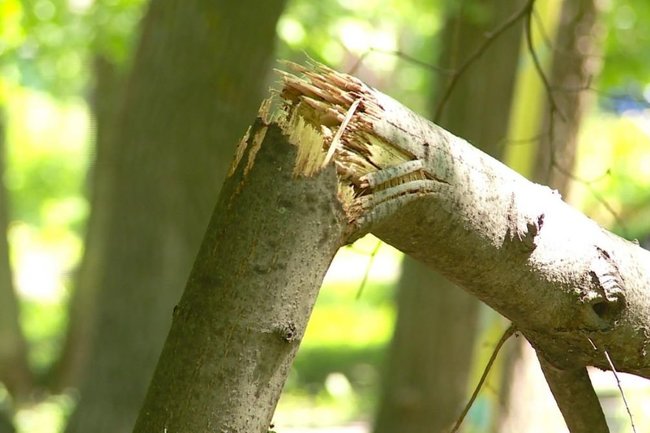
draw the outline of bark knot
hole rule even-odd
[[[597,246],[596,247],[596,255],[591,261],[588,273],[588,284],[586,288],[583,292],[580,300],[586,307],[586,318],[599,329],[606,329],[612,326],[614,322],[626,305],[626,301],[624,293],[624,282],[615,261],[607,251]]]

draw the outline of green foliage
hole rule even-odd
[[[650,67],[650,58],[647,54],[650,46],[650,34],[646,25],[650,20],[650,2],[643,0],[616,0],[617,1],[598,2],[606,6],[603,23],[603,29],[606,33],[606,38],[604,58],[604,66],[600,79],[600,84],[604,89],[619,88],[627,88],[638,93],[648,82],[648,71]]]
[[[309,322],[306,334],[294,363],[274,420],[284,425],[328,425],[344,423],[362,418],[373,410],[379,391],[385,348],[391,336],[394,319],[394,310],[392,302],[392,284],[373,282],[372,269],[370,280],[359,301],[355,299],[358,280],[356,274],[346,283],[330,282],[323,287]],[[355,269],[362,270],[364,257],[357,255]],[[337,259],[349,261],[351,256],[344,254]]]
[[[104,55],[119,65],[124,65],[130,54],[142,10],[143,0],[46,0],[23,2],[16,0],[4,0],[0,5],[0,63],[5,75],[12,77],[22,85],[49,93],[58,97],[83,94],[91,75],[89,57],[99,54]]]
[[[23,258],[35,249],[57,250],[64,281],[58,286],[67,288],[67,279],[81,252],[81,230],[88,212],[84,196],[91,130],[87,95],[92,76],[92,57],[102,55],[123,68],[128,68],[145,0],[0,0],[0,104],[6,109],[8,154],[5,180],[11,198],[12,254],[19,275]],[[462,3],[436,0],[335,0],[321,1],[293,0],[277,26],[281,42],[277,56],[302,62],[308,56],[342,70],[354,72],[370,83],[426,115],[430,106],[431,89],[436,76],[431,69],[403,58],[405,54],[422,62],[434,64],[439,48],[436,36],[443,23],[442,7],[458,7]],[[294,420],[306,413],[305,408],[320,405],[323,422],[356,420],[373,406],[378,389],[384,347],[391,337],[394,315],[390,283],[369,282],[360,301],[355,300],[360,278],[357,274],[341,284],[329,284],[323,289],[279,408],[294,412]],[[625,230],[599,198],[616,211],[630,236],[640,236],[650,231],[650,168],[647,119],[593,114],[583,133],[581,156],[580,178],[599,179],[577,194],[585,208],[602,223],[614,225],[621,234]],[[606,91],[633,92],[637,98],[648,85],[650,34],[643,24],[650,21],[650,3],[645,0],[611,0],[602,23],[607,32],[603,73],[597,85]],[[25,298],[22,303],[23,323],[31,346],[30,361],[42,372],[54,359],[66,320],[65,295],[52,300]],[[67,400],[21,415],[23,431],[45,431],[45,427],[60,424],[71,403]],[[491,10],[484,5],[464,11],[479,20],[488,18]],[[40,410],[46,411],[39,419],[49,421],[27,421]],[[530,114],[536,102],[526,98],[525,109]],[[358,269],[368,261],[362,257]]]
[[[136,41],[136,37],[139,33],[139,23],[144,11],[145,0],[99,0],[95,4],[90,17],[89,25],[95,29],[94,44],[93,50],[95,54],[101,54],[117,65],[124,65],[130,58]]]
[[[12,92],[12,98],[8,104],[7,129],[8,154],[5,175],[5,183],[11,198],[11,218],[36,226],[44,226],[48,223],[57,223],[68,224],[79,230],[86,213],[82,198],[87,164],[87,143],[89,128],[88,114],[84,105],[78,102],[68,102],[64,104],[35,92],[22,90],[15,88]],[[61,221],[62,216],[68,221]]]
[[[67,321],[65,302],[45,302],[30,300],[24,300],[21,304],[21,313],[23,321],[23,328],[30,344],[29,359],[30,363],[37,375],[45,373],[48,367],[55,361],[59,351],[62,336],[60,331],[64,328]]]
[[[578,173],[581,181],[576,184],[575,196],[587,213],[601,223],[612,228],[617,233],[627,238],[645,238],[650,232],[650,136],[647,119],[641,114],[629,114],[622,117],[602,113],[592,115],[581,137],[582,144],[578,160]]]
[[[429,105],[429,90],[433,75],[430,69],[404,58],[409,57],[418,61],[431,64],[436,56],[437,47],[434,35],[441,29],[440,9],[442,3],[438,0],[422,0],[407,2],[392,0],[337,1],[313,2],[303,0],[290,2],[278,25],[278,35],[282,43],[279,47],[278,56],[304,63],[306,56],[344,71],[352,71],[370,84],[403,101],[408,101],[408,106],[425,114]]]

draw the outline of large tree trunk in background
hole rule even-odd
[[[13,284],[9,255],[9,248],[7,240],[8,218],[8,205],[7,192],[4,183],[0,181],[0,380],[14,399],[24,399],[31,390],[32,379],[27,356],[27,345],[19,323],[19,308]],[[5,155],[4,136],[4,121],[0,112],[0,180],[3,179]],[[0,432],[9,432],[12,428],[9,420],[0,420]],[[4,415],[0,409],[0,418]]]
[[[553,96],[560,112],[551,113],[547,108],[542,125],[542,133],[535,166],[534,178],[537,182],[544,183],[559,190],[565,197],[568,193],[576,156],[578,134],[584,114],[595,99],[588,88],[600,71],[601,57],[602,31],[598,29],[597,20],[599,12],[598,0],[564,0],[556,39],[550,83],[553,90]]]
[[[88,177],[88,191],[91,213],[86,230],[83,260],[76,276],[74,293],[70,303],[68,328],[62,352],[50,376],[50,388],[56,393],[68,387],[79,387],[79,377],[83,377],[92,342],[92,331],[95,327],[96,305],[99,286],[98,276],[101,272],[105,257],[103,257],[106,241],[111,194],[110,190],[114,183],[116,158],[121,151],[121,141],[113,139],[119,104],[121,100],[124,78],[116,66],[104,57],[99,56],[94,59],[93,67],[95,80],[91,104],[93,109],[95,124],[95,158]]]
[[[0,433],[15,433],[15,429],[8,415],[2,411],[0,411]]]
[[[116,156],[114,174],[105,211],[106,233],[99,236],[105,243],[101,266],[96,277],[99,290],[93,346],[85,378],[81,387],[81,399],[68,427],[68,432],[130,432],[132,428],[171,320],[173,306],[177,302],[197,251],[235,143],[253,117],[260,98],[273,49],[276,21],[284,6],[283,0],[263,2],[248,0],[237,2],[197,0],[153,0],[143,23],[143,30],[132,73],[128,81],[113,140],[120,141],[120,151]]]
[[[398,317],[389,356],[383,391],[375,426],[375,433],[395,433],[438,432],[450,426],[459,414],[467,398],[468,379],[472,364],[478,316],[481,308],[488,310],[478,300],[407,255],[404,260],[397,298]],[[458,82],[443,112],[439,124],[453,133],[464,137],[495,158],[502,157],[502,142],[507,134],[523,25],[519,23],[495,41]],[[443,55],[439,65],[452,70],[461,66],[467,56],[477,48],[488,33],[521,8],[523,1],[499,0],[489,10],[490,15],[478,19],[474,12],[482,3],[478,1],[464,2],[464,9],[453,8],[454,15],[449,18],[442,37]],[[440,77],[437,94],[442,94],[448,84],[445,76]]]
[[[564,0],[556,38],[550,82],[554,90],[553,96],[562,115],[545,110],[533,176],[535,181],[546,184],[560,192],[565,198],[568,194],[570,183],[569,175],[573,170],[577,145],[577,137],[583,116],[592,98],[588,91],[575,91],[575,89],[586,88],[598,72],[596,60],[600,51],[600,41],[596,26],[598,12],[595,0]],[[534,351],[525,339],[517,339],[513,348],[509,349],[510,354],[505,372],[502,396],[504,411],[500,416],[494,431],[501,433],[537,433],[566,431],[566,426],[542,374]]]

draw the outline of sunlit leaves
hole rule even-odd
[[[611,0],[600,2],[607,7],[603,22],[603,27],[607,35],[604,68],[601,78],[601,86],[608,88],[614,87],[627,89],[638,94],[643,89],[644,85],[650,82],[650,77],[647,72],[650,67],[650,59],[648,55],[650,44],[650,35],[647,24],[650,20],[650,2],[643,0]]]
[[[626,237],[641,237],[650,231],[650,124],[644,114],[630,112],[621,117],[605,114],[594,114],[583,129],[578,160],[577,178],[572,196],[576,198],[588,215]]]
[[[406,2],[394,0],[335,0],[326,2],[292,1],[278,24],[278,33],[281,43],[278,57],[291,59],[299,62],[304,61],[305,54],[314,59],[345,71],[352,71],[370,84],[404,101],[409,101],[409,107],[424,113],[429,103],[428,85],[432,78],[431,70],[405,60],[398,53],[406,54],[423,62],[432,62],[435,57],[436,49],[434,35],[442,26],[440,10],[444,3],[437,0],[422,0]]]

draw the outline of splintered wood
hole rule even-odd
[[[310,175],[333,160],[340,178],[339,195],[349,214],[361,213],[363,209],[354,210],[356,206],[365,204],[367,200],[353,202],[360,197],[408,182],[427,178],[414,156],[395,146],[375,133],[373,125],[383,116],[383,109],[377,100],[375,91],[356,78],[333,70],[318,63],[307,67],[285,61],[286,66],[296,74],[278,70],[283,79],[283,87],[280,93],[281,107],[274,117],[290,140],[300,148],[294,174]],[[385,170],[392,167],[400,167],[394,172]]]

